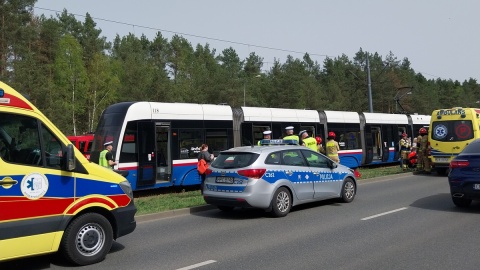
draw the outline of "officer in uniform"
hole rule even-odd
[[[340,150],[339,145],[337,141],[335,141],[336,134],[333,132],[329,132],[328,134],[326,146],[326,152],[328,157],[334,161],[338,163],[340,163],[338,152]]]
[[[308,132],[306,130],[302,130],[299,134],[300,139],[301,137],[302,144],[300,144],[308,148],[309,148],[314,151],[318,152],[318,150],[317,143],[315,139],[309,136]]]
[[[104,145],[105,149],[101,152],[100,151],[99,161],[99,165],[109,169],[113,170],[113,166],[117,164],[114,160],[113,158],[113,154],[111,152],[113,148],[113,141],[111,141],[104,143]]]
[[[404,172],[405,170],[406,172],[408,165],[409,160],[408,158],[410,151],[410,142],[408,138],[406,133],[402,133],[402,138],[399,143],[400,147],[401,159],[401,166]]]
[[[269,140],[271,139],[271,135],[272,131],[268,130],[267,130],[263,132],[263,140]],[[260,146],[261,145],[261,141],[262,140],[258,141],[258,145]]]
[[[420,166],[423,167],[423,172],[430,175],[431,171],[430,162],[428,156],[428,134],[426,129],[422,127],[419,131],[420,135],[417,139],[417,144],[419,144],[419,146],[417,151],[418,159],[416,160],[420,160],[421,164]]]
[[[285,128],[287,136],[284,137],[283,140],[292,140],[296,141],[296,144],[299,144],[299,136],[295,135],[294,134],[294,128],[293,126],[289,126]]]

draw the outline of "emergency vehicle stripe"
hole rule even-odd
[[[10,101],[5,103],[1,102],[0,105],[5,106],[20,108],[24,109],[33,110],[33,108],[27,103],[23,100],[17,97],[7,93],[5,93],[3,98],[1,99],[8,100]]]
[[[83,200],[77,200],[79,204],[75,204],[75,198],[51,198],[45,197],[35,200],[27,200],[22,197],[2,197],[2,206],[0,209],[0,222],[10,221],[20,219],[25,219],[33,217],[63,215],[66,209],[70,208],[67,214],[72,214],[79,209],[89,204],[102,204],[114,209],[120,206],[120,207],[127,206],[131,200],[126,194],[116,195],[108,196],[112,201],[108,200],[107,198],[97,197],[93,197]],[[10,203],[13,207],[8,207]]]

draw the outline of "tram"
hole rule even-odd
[[[342,111],[324,111],[274,108],[247,107],[233,108],[227,105],[146,102],[124,102],[109,106],[104,110],[95,133],[90,160],[98,163],[99,154],[103,149],[103,143],[113,140],[116,169],[130,171],[127,177],[134,190],[151,189],[165,187],[198,185],[201,180],[196,170],[197,158],[202,143],[209,144],[209,151],[216,156],[220,151],[239,146],[255,146],[263,137],[263,131],[272,130],[272,138],[276,139],[284,136],[285,127],[292,126],[297,133],[301,130],[307,130],[310,136],[320,136],[324,141],[328,132],[333,131],[340,146],[339,156],[341,164],[354,168],[361,166],[375,165],[398,162],[398,142],[402,133],[407,133],[413,137],[420,127],[430,123],[430,115],[409,115],[374,113],[362,113]]]

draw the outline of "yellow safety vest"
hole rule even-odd
[[[99,165],[104,167],[107,168],[112,169],[112,168],[109,164],[107,159],[106,158],[106,154],[108,153],[108,149],[107,151],[106,149],[101,152],[100,151],[99,161]]]
[[[299,143],[299,136],[295,135],[288,135],[290,136],[286,136],[282,139],[285,140],[295,140],[298,145]]]
[[[328,156],[331,157],[338,157],[338,150],[337,146],[336,141],[332,140],[328,140],[326,144],[326,151]]]
[[[303,140],[303,143],[305,143],[305,146],[313,150],[314,151],[318,152],[318,150],[317,143],[315,139],[311,137],[308,137]]]

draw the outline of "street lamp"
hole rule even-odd
[[[405,86],[407,87],[403,87],[397,88],[397,92],[394,98],[394,99],[396,103],[396,108],[395,112],[397,113],[398,111],[398,107],[397,105],[399,105],[402,110],[402,113],[406,113],[405,109],[403,107],[400,103],[401,98],[405,97],[404,96],[412,94],[413,88],[413,86]],[[401,91],[405,89],[410,89],[409,91],[405,92]]]

